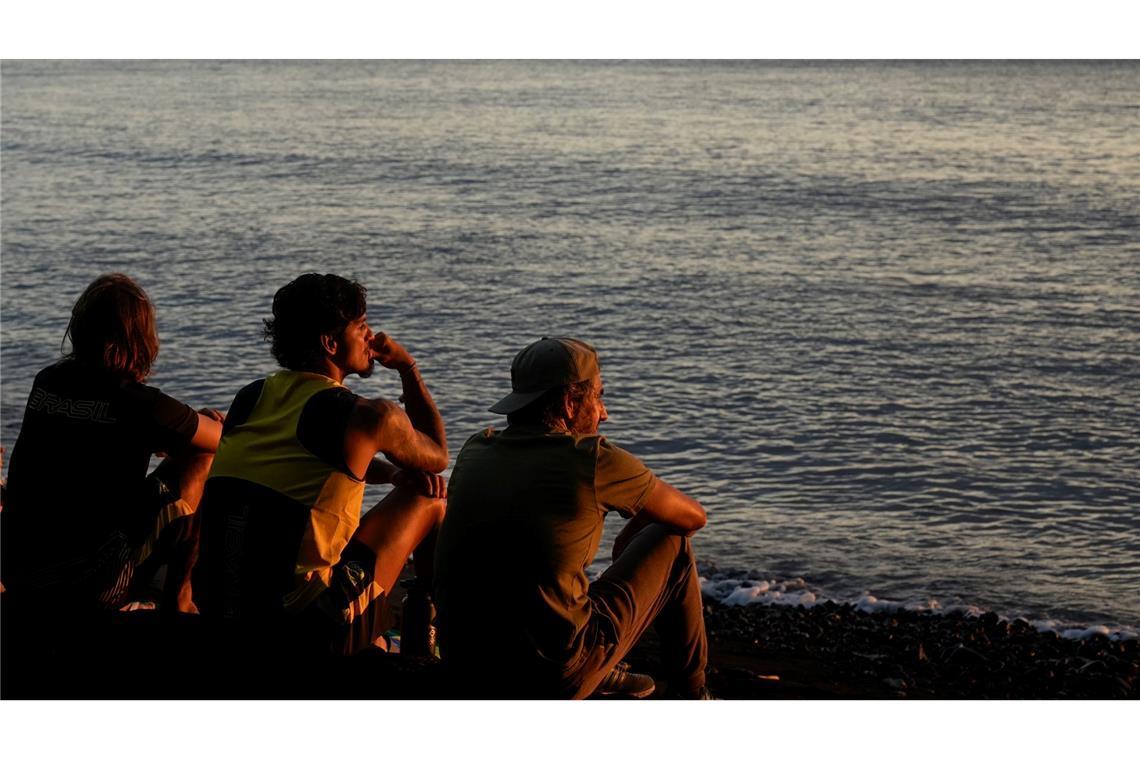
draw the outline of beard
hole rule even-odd
[[[589,435],[597,432],[597,427],[589,416],[580,411],[571,419],[567,421],[567,427],[570,433],[581,435]]]

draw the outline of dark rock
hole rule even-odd
[[[1062,640],[1054,632],[1038,632],[1022,618],[1009,622],[993,617],[946,616],[924,612],[863,613],[847,605],[818,605],[814,608],[724,607],[711,601],[706,617],[715,661],[718,651],[758,652],[762,641],[767,673],[781,672],[771,662],[812,663],[812,667],[837,683],[862,685],[866,695],[918,698],[1059,698],[1062,694],[1087,698],[1135,697],[1140,674],[1140,646],[1136,640]],[[727,697],[764,698],[786,693],[787,684],[765,681],[761,691],[751,681],[722,674]]]
[[[906,696],[907,685],[904,680],[896,678],[886,678],[882,680],[887,686],[898,692],[900,696]]]
[[[1085,660],[1085,662],[1077,668],[1077,672],[1084,675],[1101,675],[1109,673],[1110,669],[1107,663],[1101,660],[1091,660]]]
[[[961,666],[969,666],[986,664],[989,660],[978,651],[964,645],[960,645],[952,651],[947,661],[950,664]]]

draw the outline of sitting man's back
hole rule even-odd
[[[561,338],[541,340],[520,352],[512,368],[513,393],[491,409],[509,414],[509,427],[500,433],[488,430],[469,439],[461,451],[451,478],[448,512],[441,529],[436,568],[436,593],[444,655],[475,695],[581,697],[603,690],[621,691],[619,662],[653,621],[659,622],[670,685],[678,695],[702,695],[707,654],[699,585],[687,534],[705,524],[701,505],[660,481],[639,459],[597,435],[598,424],[606,419],[596,353],[582,341]],[[592,585],[584,573],[599,548],[605,516],[612,510],[632,520],[615,542],[615,563]],[[487,564],[503,565],[505,570],[492,576]]]
[[[78,620],[103,620],[123,606],[145,599],[163,564],[166,568],[159,605],[165,612],[193,612],[189,576],[197,546],[197,505],[222,430],[220,413],[209,409],[196,410],[145,383],[159,349],[154,306],[146,292],[128,276],[116,272],[96,278],[75,303],[66,334],[73,352],[36,375],[12,458],[0,530],[7,601],[25,610],[7,617],[34,647],[43,644],[44,628],[59,634],[60,646],[69,646]],[[148,474],[152,455],[163,452],[163,462]]]
[[[203,498],[201,554],[194,576],[194,596],[205,618],[224,623],[223,631],[253,635],[253,648],[275,647],[297,652],[350,654],[369,648],[387,626],[386,602],[412,550],[423,597],[430,589],[434,540],[445,509],[445,482],[436,474],[447,466],[448,456],[442,419],[410,353],[384,333],[374,335],[367,322],[364,287],[335,275],[305,274],[277,291],[266,331],[282,370],[245,387],[235,396]],[[365,399],[342,385],[348,375],[370,376],[376,362],[400,373],[404,407],[385,399]],[[393,483],[393,490],[361,518],[365,484]],[[426,650],[426,629],[416,640]]]

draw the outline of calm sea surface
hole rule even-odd
[[[2,69],[2,273],[1,298],[2,444],[12,446],[34,372],[57,359],[70,305],[95,274],[118,269],[136,277],[157,301],[162,350],[152,383],[189,403],[226,408],[237,388],[275,368],[258,332],[275,289],[305,270],[353,275],[370,288],[370,320],[413,350],[444,415],[453,447],[498,418],[484,410],[509,389],[508,365],[517,348],[546,333],[590,339],[600,350],[611,418],[602,430],[707,506],[711,520],[696,543],[713,592],[764,601],[820,598],[972,606],[1066,625],[1140,626],[1140,63],[366,63],[4,62]],[[399,382],[388,373],[350,384],[363,393],[396,396]],[[84,454],[60,443],[60,468]],[[488,557],[489,577],[510,560]]]

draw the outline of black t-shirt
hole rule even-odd
[[[5,555],[6,574],[15,560],[24,565],[49,564],[95,550],[114,530],[129,532],[134,526],[152,453],[173,453],[185,447],[197,431],[198,417],[194,409],[147,385],[132,382],[122,383],[106,372],[69,358],[40,371],[34,382],[19,435],[11,454],[8,488],[3,511]]]

